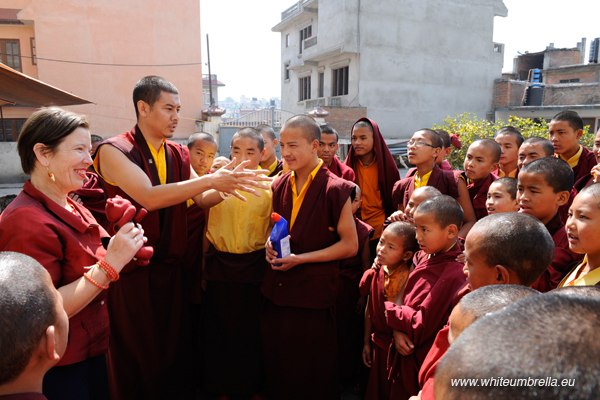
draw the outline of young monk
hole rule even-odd
[[[434,398],[448,400],[505,399],[595,399],[599,389],[598,376],[600,372],[600,347],[594,334],[600,324],[600,301],[597,297],[565,296],[558,293],[530,296],[500,310],[483,316],[467,328],[453,344],[440,364],[436,374]],[[480,384],[456,384],[460,378],[469,378]],[[549,327],[560,334],[548,334]]]
[[[352,190],[351,183],[335,176],[324,167],[317,155],[320,133],[320,129],[313,119],[299,114],[284,122],[280,137],[282,155],[292,173],[281,175],[273,182],[273,210],[289,221],[291,254],[282,257],[274,252],[270,244],[267,250],[267,260],[271,265],[266,274],[262,287],[262,292],[266,298],[262,321],[263,348],[269,397],[275,399],[336,398],[338,390],[336,360],[336,327],[333,308],[335,304],[339,261],[355,255],[358,248],[358,240],[349,197]]]
[[[554,147],[549,140],[539,137],[530,137],[524,141],[522,145],[519,147],[518,156],[518,167],[519,171],[523,166],[537,159],[545,157],[551,157],[554,153]]]
[[[564,277],[584,256],[573,253],[569,248],[567,236],[558,209],[568,201],[573,182],[573,172],[566,162],[560,159],[552,157],[547,157],[535,161],[525,166],[519,173],[518,179],[517,198],[521,212],[534,216],[544,224],[552,236],[555,243],[555,250],[552,262],[542,276],[531,286],[542,292],[546,292],[556,287]]]
[[[210,244],[205,257],[203,280],[207,282],[203,302],[203,343],[202,362],[204,366],[202,374],[203,388],[205,392],[212,395],[245,396],[249,397],[263,391],[263,379],[260,328],[259,324],[261,299],[260,288],[267,266],[264,247],[270,232],[270,221],[272,205],[271,189],[260,189],[259,196],[249,196],[245,202],[235,197],[228,197],[209,209],[206,236]],[[231,155],[238,162],[248,161],[248,168],[257,169],[265,150],[262,136],[253,128],[243,128],[234,134],[231,141]]]
[[[262,136],[264,141],[265,151],[260,163],[261,168],[269,170],[268,177],[274,177],[283,169],[282,161],[277,159],[276,152],[278,141],[274,130],[270,125],[262,124],[256,127]]]
[[[361,118],[353,126],[351,140],[352,145],[345,161],[346,165],[353,169],[356,177],[356,182],[361,189],[363,198],[360,218],[374,228],[375,231],[370,243],[371,255],[375,255],[375,248],[381,235],[385,218],[395,210],[392,203],[392,191],[394,184],[399,178],[399,173],[395,161],[388,148],[377,124],[373,120],[366,118]]]
[[[360,188],[354,184],[350,197],[357,232],[359,249],[356,255],[340,262],[339,279],[336,304],[336,316],[338,351],[338,361],[340,385],[343,393],[357,393],[356,384],[363,368],[361,360],[362,348],[363,315],[357,309],[363,310],[366,296],[361,296],[359,289],[359,284],[364,271],[370,267],[371,263],[369,244],[370,237],[373,233],[373,228],[355,216],[361,204],[361,195]]]
[[[365,272],[360,283],[361,294],[369,296],[365,317],[364,344],[362,355],[364,364],[370,368],[368,385],[365,398],[374,400],[390,398],[391,382],[388,378],[387,364],[390,347],[393,341],[392,330],[387,326],[385,318],[385,301],[399,303],[403,295],[405,285],[412,267],[412,257],[418,249],[414,225],[407,222],[394,222],[385,228],[377,247],[377,255],[373,267]]]
[[[600,231],[598,228],[600,220],[600,183],[596,183],[584,188],[575,198],[569,212],[569,217],[566,224],[567,236],[570,250],[579,254],[585,254],[583,261],[578,266],[568,273],[566,277],[560,282],[559,287],[570,286],[588,286],[595,285],[600,286]]]
[[[198,176],[203,176],[208,172],[214,160],[217,150],[217,144],[212,135],[202,132],[192,134],[188,139],[187,144],[190,156],[190,164]]]
[[[49,273],[34,258],[15,252],[0,252],[0,308],[2,315],[2,324],[0,328],[0,398],[7,400],[47,400],[42,393],[44,374],[56,365],[65,352],[69,335],[69,321],[63,305],[62,296],[53,284]]]
[[[393,198],[394,204],[400,211],[404,210],[414,190],[424,186],[433,186],[442,193],[457,199],[464,211],[465,219],[461,233],[464,237],[475,221],[475,214],[469,196],[466,184],[456,179],[453,171],[444,171],[439,168],[435,161],[442,147],[442,140],[436,132],[430,129],[422,129],[414,133],[407,145],[409,162],[416,167],[408,171],[406,177],[394,184]]]
[[[463,264],[455,260],[463,252],[458,240],[458,231],[463,219],[462,210],[459,204],[449,196],[442,195],[419,204],[414,214],[416,229],[416,237],[421,250],[415,255],[416,266],[409,276],[402,300],[398,305],[392,302],[386,302],[386,322],[394,331],[394,342],[397,352],[390,355],[391,365],[390,376],[392,380],[391,399],[405,399],[418,393],[418,372],[437,333],[447,321],[453,305],[453,300],[466,281],[463,271]]]
[[[414,224],[414,212],[419,205],[426,200],[443,194],[439,190],[432,186],[423,186],[414,190],[406,206],[403,211],[398,210],[391,215],[385,222],[406,221]]]
[[[592,151],[596,160],[596,165],[592,167],[590,171],[578,181],[574,187],[577,192],[581,191],[585,187],[590,185],[596,182],[600,182],[600,128],[596,133],[593,146]]]
[[[519,205],[516,198],[517,190],[517,181],[515,178],[503,177],[491,183],[487,193],[486,208],[488,215],[504,212],[515,212],[519,211]]]
[[[469,147],[464,162],[464,169],[463,178],[467,183],[467,187],[476,217],[479,220],[487,215],[486,202],[488,190],[491,183],[498,178],[492,173],[497,166],[500,158],[501,152],[500,145],[490,139],[481,139],[474,141]]]
[[[583,133],[584,123],[576,111],[561,111],[553,117],[549,124],[548,130],[549,134],[549,138],[554,146],[556,156],[564,160],[570,165],[574,172],[574,181],[577,186],[580,180],[586,176],[597,163],[594,154],[585,147],[581,145],[579,141]]]
[[[519,130],[511,126],[506,126],[497,131],[493,139],[501,146],[501,154],[499,162],[499,167],[493,173],[499,177],[507,177],[516,178],[518,170],[518,151],[524,140],[524,139]]]
[[[545,270],[552,259],[554,246],[551,236],[543,224],[529,215],[518,213],[501,213],[482,218],[477,222],[467,236],[465,243],[465,261],[464,272],[467,277],[467,287],[462,289],[457,297],[462,296],[469,291],[477,292],[479,288],[491,285],[517,285],[530,286]],[[421,399],[433,399],[433,379],[437,365],[449,346],[449,325],[447,324],[437,335],[433,344],[419,372],[419,382],[422,389]]]
[[[220,156],[215,158],[210,168],[210,173],[214,173],[215,172],[219,169],[231,163],[231,160],[226,157],[222,156]]]
[[[339,137],[337,131],[328,125],[320,126],[321,130],[321,136],[318,154],[319,158],[323,160],[326,167],[335,175],[352,182],[355,182],[355,175],[353,169],[339,161],[336,155],[339,147],[338,143]]]
[[[455,135],[450,136],[448,132],[444,130],[439,129],[435,131],[442,140],[442,146],[441,150],[436,159],[436,163],[440,169],[445,170],[452,171],[453,169],[447,158],[452,154],[453,148],[460,149],[462,146],[459,138]]]

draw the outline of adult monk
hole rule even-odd
[[[320,126],[321,132],[321,137],[319,143],[318,157],[323,160],[325,165],[334,175],[353,182],[355,181],[355,174],[353,170],[345,164],[341,163],[336,154],[339,147],[338,140],[339,142],[339,135],[335,129],[328,125]]]
[[[180,102],[177,89],[173,84],[158,76],[148,76],[141,79],[134,88],[133,99],[138,123],[130,131],[107,140],[99,147],[95,162],[96,170],[101,177],[108,197],[119,195],[130,200],[133,204],[146,208],[149,212],[142,225],[155,252],[149,266],[142,268],[130,268],[109,293],[109,308],[111,319],[111,333],[109,355],[113,394],[113,399],[158,399],[187,397],[186,388],[190,383],[186,376],[185,350],[181,331],[187,322],[183,304],[183,284],[184,258],[187,240],[186,213],[186,200],[192,198],[200,207],[208,207],[221,200],[220,191],[242,198],[235,190],[255,192],[250,186],[259,186],[257,171],[243,171],[246,163],[242,163],[232,171],[225,168],[199,178],[191,168],[187,147],[168,141],[173,136],[179,120]]]

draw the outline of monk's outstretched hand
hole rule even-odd
[[[237,160],[234,158],[229,164],[209,175],[211,180],[212,188],[220,192],[232,195],[243,201],[247,199],[236,191],[248,192],[257,196],[260,195],[256,189],[268,189],[272,179],[266,176],[267,170],[249,170],[244,168],[249,164],[249,160],[243,161],[236,166]]]

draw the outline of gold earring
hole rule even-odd
[[[48,176],[52,182],[56,182],[55,176],[54,173],[48,170]]]

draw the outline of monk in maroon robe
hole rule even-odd
[[[273,184],[273,211],[281,215],[289,224],[291,254],[283,257],[275,253],[269,245],[267,249],[267,259],[272,266],[267,270],[262,286],[262,292],[266,299],[262,321],[262,331],[268,394],[271,399],[334,399],[338,398],[336,326],[334,309],[339,272],[339,260],[353,256],[358,249],[358,241],[349,198],[352,188],[352,184],[335,176],[325,168],[317,156],[320,133],[318,125],[309,116],[295,116],[284,123],[280,137],[282,155],[292,172],[278,177]]]
[[[439,190],[441,194],[448,195],[458,200],[458,188],[454,173],[450,170],[444,170],[439,167],[440,166],[434,165],[428,180],[427,186],[432,186]],[[415,189],[415,179],[414,179],[417,169],[415,168],[410,168],[404,178],[400,180],[394,185],[393,194],[393,201],[396,209],[404,209],[408,203]]]

